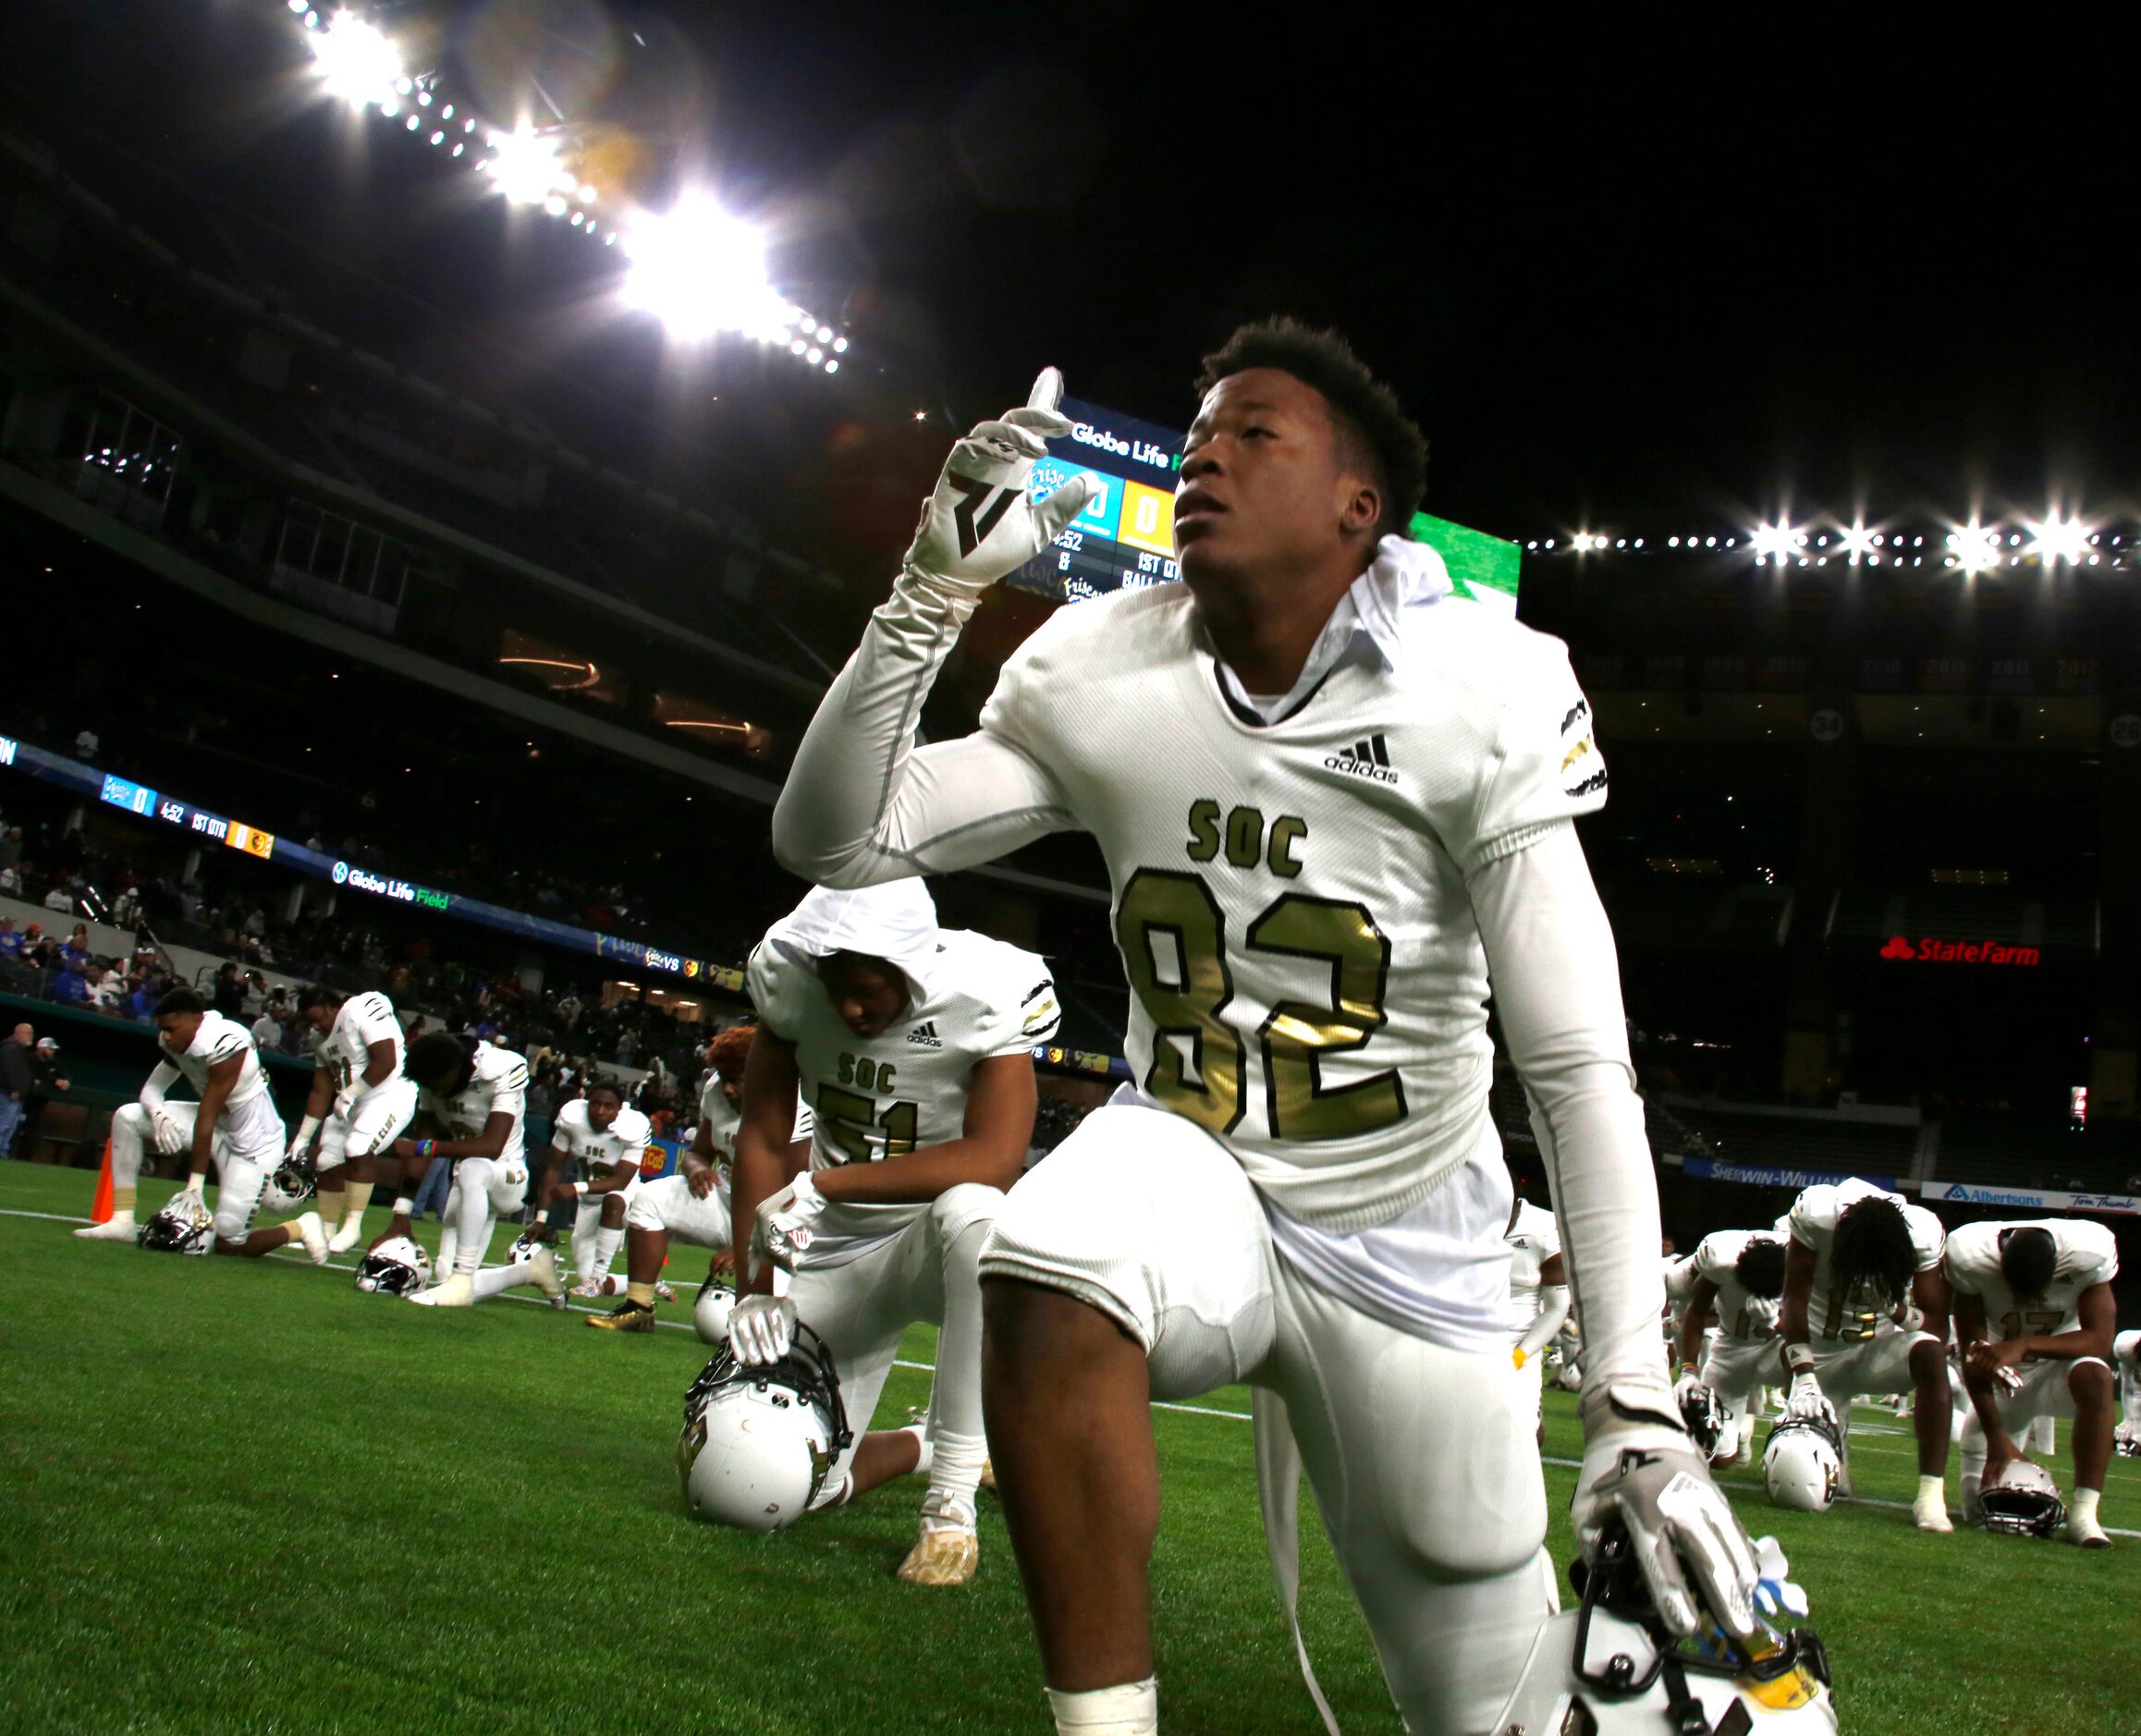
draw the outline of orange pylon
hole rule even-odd
[[[108,1137],[104,1145],[100,1174],[91,1214],[92,1223],[100,1225],[109,1222],[114,1216],[114,1192],[111,1148]]]

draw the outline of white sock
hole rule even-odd
[[[487,1193],[479,1188],[463,1189],[458,1219],[455,1226],[457,1237],[454,1252],[454,1272],[465,1276],[474,1275],[480,1265],[489,1240],[490,1203]]]
[[[478,1300],[493,1297],[509,1289],[534,1281],[530,1263],[520,1262],[478,1271],[471,1278],[472,1291]]]
[[[2076,1487],[2069,1506],[2070,1522],[2075,1522],[2094,1524],[2098,1522],[2098,1509],[2101,1492],[2095,1489]]]
[[[961,1514],[970,1520],[974,1511],[975,1497],[987,1451],[985,1436],[963,1436],[940,1429],[930,1439],[922,1466],[929,1473],[931,1504],[939,1508],[947,1501],[958,1502]]]
[[[604,1226],[598,1229],[594,1238],[593,1274],[590,1281],[598,1286],[605,1282],[625,1234],[623,1228],[611,1229]]]
[[[919,1445],[918,1459],[914,1473],[926,1475],[931,1473],[933,1462],[933,1442],[926,1420],[922,1423],[909,1425],[905,1431],[915,1435]]]
[[[1073,1693],[1046,1689],[1058,1736],[1156,1736],[1158,1730],[1156,1680],[1148,1676],[1143,1681],[1098,1690]]]
[[[1918,1479],[1916,1503],[1921,1506],[1939,1506],[1944,1510],[1945,1504],[1944,1477],[1938,1475],[1921,1474]]]
[[[598,1214],[593,1210],[582,1210],[576,1217],[571,1235],[572,1264],[577,1281],[582,1286],[592,1284],[596,1244],[600,1227]]]

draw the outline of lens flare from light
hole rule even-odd
[[[2087,526],[2077,519],[2062,518],[2055,513],[2044,520],[2028,525],[2033,539],[2025,552],[2037,556],[2048,568],[2062,561],[2070,565],[2080,565],[2089,553]]]
[[[493,154],[482,166],[496,191],[513,204],[539,205],[575,184],[574,178],[559,163],[557,140],[524,128],[512,133],[492,132],[489,141]]]
[[[621,290],[626,306],[654,314],[673,339],[700,342],[724,330],[761,336],[780,324],[785,304],[767,281],[765,239],[754,227],[727,212],[708,194],[687,194],[667,214],[644,214],[633,224],[625,244],[630,263]]]
[[[1951,558],[1966,573],[1972,574],[1992,568],[2000,563],[1998,528],[1984,527],[1974,518],[1968,525],[1951,531],[1946,537],[1946,544],[1952,552]]]
[[[374,25],[346,9],[335,14],[324,30],[315,31],[307,38],[315,57],[314,70],[324,90],[358,107],[385,104],[396,97],[398,81],[405,77],[399,53],[390,39]]]
[[[1757,564],[1768,561],[1781,568],[1790,556],[1805,545],[1804,532],[1781,520],[1774,524],[1759,524],[1749,533]]]

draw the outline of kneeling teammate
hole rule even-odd
[[[1752,1459],[1752,1419],[1748,1416],[1750,1396],[1775,1367],[1778,1312],[1785,1271],[1785,1239],[1763,1232],[1725,1230],[1705,1236],[1691,1256],[1692,1279],[1679,1336],[1680,1389],[1697,1381],[1717,1393],[1723,1424],[1713,1464],[1745,1463]],[[1706,1334],[1703,1324],[1715,1313],[1715,1329]]]
[[[2097,1513],[2113,1443],[2115,1404],[2111,1363],[2118,1307],[2110,1282],[2119,1270],[2115,1239],[2107,1227],[2086,1220],[2049,1219],[2018,1222],[1982,1221],[1964,1226],[1948,1238],[1944,1265],[1954,1304],[1956,1337],[1964,1348],[1963,1378],[1974,1409],[1963,1431],[1962,1499],[1965,1520],[1976,1519],[1981,1483],[1996,1480],[2008,1461],[2024,1456],[2012,1435],[2045,1417],[2071,1417],[2074,1490],[2066,1522],[2069,1540],[2090,1548],[2110,1547]]]
[[[372,1160],[398,1138],[413,1116],[418,1087],[403,1074],[404,1033],[392,1004],[385,995],[371,991],[345,998],[337,990],[316,984],[301,991],[300,1011],[316,1034],[314,1079],[305,1113],[288,1153],[300,1160],[317,1134],[318,1198],[332,1253],[346,1252],[357,1243],[373,1184]]]
[[[736,1135],[740,1125],[746,1067],[756,1027],[738,1024],[724,1032],[706,1047],[711,1071],[702,1093],[699,1123],[691,1150],[683,1155],[677,1173],[639,1186],[627,1210],[628,1299],[606,1314],[589,1315],[587,1325],[605,1330],[643,1333],[655,1331],[657,1288],[671,1238],[711,1250],[708,1272],[693,1310],[701,1337],[710,1343],[726,1342],[732,1291],[723,1278],[733,1270],[731,1190]],[[810,1109],[799,1101],[782,1175],[783,1184],[806,1168],[814,1121]]]
[[[899,1576],[920,1584],[965,1584],[979,1562],[974,1496],[987,1458],[981,1403],[979,1251],[1006,1191],[1020,1178],[1038,1102],[1031,1050],[1059,1023],[1052,981],[1039,958],[978,935],[940,929],[924,886],[913,879],[858,892],[813,891],[752,952],[747,983],[763,1023],[751,1047],[732,1189],[737,1221],[756,1226],[729,1333],[739,1361],[761,1365],[783,1355],[800,1316],[830,1348],[852,1417],[867,1422],[907,1326],[922,1320],[941,1326],[929,1428],[861,1435],[826,1482],[831,1503],[924,1467],[930,1475],[918,1539]],[[810,1170],[782,1186],[799,1084],[815,1110]],[[774,1265],[793,1274],[786,1297],[771,1293]]]
[[[1950,1292],[1940,1268],[1945,1235],[1935,1214],[1858,1179],[1803,1190],[1792,1208],[1780,1316],[1783,1367],[1791,1379],[1785,1414],[1832,1414],[1848,1434],[1848,1407],[1854,1395],[1913,1392],[1919,1480],[1913,1518],[1920,1530],[1951,1532],[1943,1494],[1951,1411],[1946,1347]]]
[[[74,1232],[84,1240],[133,1240],[137,1180],[147,1140],[166,1155],[190,1150],[190,1170],[184,1192],[200,1198],[213,1160],[218,1173],[218,1197],[214,1214],[214,1253],[256,1258],[292,1242],[301,1242],[316,1265],[327,1261],[325,1235],[318,1214],[307,1212],[288,1223],[260,1230],[249,1229],[263,1191],[284,1159],[284,1130],[247,1028],[211,1010],[194,990],[177,987],[158,1000],[154,1016],[160,1058],[136,1101],[113,1116],[111,1137],[115,1215],[107,1223]],[[169,1102],[164,1094],[182,1077],[194,1089],[198,1103]]]
[[[649,1117],[626,1106],[615,1082],[600,1077],[589,1081],[584,1095],[563,1106],[556,1116],[543,1198],[547,1204],[576,1198],[578,1204],[570,1241],[576,1283],[571,1294],[585,1299],[611,1294],[609,1268],[624,1238],[629,1205],[639,1188],[642,1164],[653,1135]]]
[[[393,1144],[401,1191],[386,1232],[371,1245],[410,1234],[414,1193],[434,1161],[453,1163],[452,1186],[443,1213],[438,1268],[443,1277],[435,1288],[411,1299],[430,1306],[465,1306],[520,1283],[535,1283],[554,1297],[555,1269],[544,1250],[533,1260],[479,1272],[498,1216],[520,1207],[525,1192],[524,1124],[528,1071],[523,1057],[440,1032],[410,1044],[406,1070],[420,1087],[412,1136]]]
[[[1558,1225],[1552,1212],[1517,1196],[1505,1237],[1511,1248],[1511,1296],[1514,1328],[1519,1335],[1512,1356],[1518,1371],[1529,1371],[1536,1394],[1536,1439],[1543,1445],[1544,1350],[1558,1337],[1571,1314],[1571,1304]]]

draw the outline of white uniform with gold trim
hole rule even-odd
[[[1006,665],[975,737],[914,748],[905,734],[973,594],[911,570],[897,585],[813,725],[775,818],[776,849],[791,870],[848,886],[982,862],[1053,830],[1089,831],[1109,865],[1115,928],[1132,993],[1128,1051],[1135,1085],[1093,1114],[1008,1196],[981,1269],[1069,1292],[1112,1317],[1145,1349],[1155,1398],[1254,1383],[1264,1440],[1298,1446],[1373,1632],[1394,1699],[1414,1729],[1484,1727],[1506,1700],[1551,1596],[1531,1391],[1510,1357],[1508,1224],[1513,1197],[1489,1116],[1488,940],[1496,936],[1494,996],[1542,1127],[1558,1204],[1582,1229],[1588,1386],[1671,1407],[1657,1338],[1658,1293],[1656,1192],[1628,1057],[1611,939],[1569,820],[1603,805],[1606,782],[1587,705],[1560,642],[1461,601],[1433,551],[1388,536],[1329,619],[1293,692],[1268,703],[1242,694],[1213,655],[1187,586],[1161,585],[1059,609]]]
[[[162,1063],[140,1103],[125,1106],[115,1117],[115,1183],[128,1186],[117,1147],[122,1136],[129,1142],[132,1168],[137,1174],[143,1146],[153,1143],[153,1118],[143,1104],[153,1090],[164,1115],[176,1124],[181,1150],[190,1150],[199,1115],[199,1103],[162,1100],[162,1082],[170,1081],[174,1071],[192,1087],[198,1098],[207,1086],[212,1068],[235,1057],[241,1057],[238,1081],[223,1103],[211,1146],[218,1183],[213,1227],[218,1239],[236,1241],[246,1236],[266,1182],[281,1163],[286,1132],[266,1082],[250,1031],[243,1025],[210,1010],[203,1014],[192,1042],[182,1051],[173,1049],[159,1032],[156,1047]]]
[[[802,1103],[811,1111],[811,1168],[815,1172],[948,1143],[962,1137],[973,1069],[998,1057],[1025,1057],[1054,1035],[1061,1021],[1051,975],[1040,957],[977,934],[942,929],[908,1006],[885,1032],[859,1037],[838,1015],[812,962],[784,950],[778,925],[751,955],[746,982],[765,1031],[793,1045]],[[919,1321],[943,1326],[933,1386],[932,1425],[978,1442],[981,1435],[978,1280],[973,1266],[982,1236],[1006,1196],[996,1188],[966,1182],[924,1204],[829,1204],[814,1222],[807,1253],[796,1263],[787,1295],[832,1351],[851,1418],[871,1415],[906,1327]],[[960,1319],[948,1323],[948,1289],[956,1281],[965,1290],[952,1305]],[[853,1446],[831,1473],[833,1485],[847,1474]]]
[[[559,1109],[553,1123],[552,1143],[580,1166],[581,1180],[592,1180],[606,1174],[623,1162],[633,1167],[633,1177],[622,1192],[628,1201],[641,1185],[640,1173],[653,1137],[652,1122],[645,1114],[629,1106],[621,1106],[607,1129],[594,1129],[588,1101],[583,1096],[568,1103]],[[599,1214],[602,1200],[582,1201],[583,1212],[591,1204]]]
[[[1707,1332],[1700,1378],[1717,1393],[1728,1421],[1735,1424],[1744,1412],[1752,1388],[1781,1378],[1777,1331],[1781,1299],[1755,1297],[1739,1279],[1735,1265],[1751,1243],[1781,1241],[1783,1238],[1763,1231],[1722,1230],[1705,1236],[1688,1261],[1692,1275],[1713,1284],[1718,1324]]]
[[[524,1057],[481,1042],[473,1048],[471,1080],[458,1094],[445,1098],[426,1088],[419,1092],[419,1106],[447,1130],[446,1137],[460,1141],[481,1135],[495,1113],[510,1114],[513,1122],[502,1150],[495,1158],[466,1157],[455,1160],[453,1182],[442,1218],[452,1221],[461,1213],[465,1192],[480,1192],[489,1201],[490,1217],[482,1228],[480,1240],[485,1243],[496,1216],[518,1209],[523,1204],[528,1176],[525,1155],[526,1094],[529,1075]],[[461,1243],[464,1254],[470,1239],[464,1233]]]
[[[403,1133],[416,1109],[417,1087],[403,1072],[404,1030],[388,996],[374,991],[353,996],[343,1002],[328,1033],[314,1043],[315,1065],[332,1079],[337,1102],[348,1095],[348,1108],[325,1116],[320,1131],[317,1163],[322,1171],[337,1168],[352,1155],[367,1156],[379,1153]],[[365,1085],[364,1075],[371,1063],[370,1045],[380,1041],[393,1045],[393,1071],[374,1088]]]
[[[1879,1197],[1901,1209],[1911,1232],[1916,1272],[1931,1271],[1940,1264],[1945,1243],[1943,1228],[1933,1212],[1859,1179],[1810,1186],[1800,1193],[1789,1216],[1792,1240],[1814,1251],[1816,1265],[1807,1304],[1809,1339],[1817,1383],[1841,1417],[1854,1395],[1906,1393],[1915,1388],[1908,1359],[1918,1342],[1937,1342],[1924,1330],[1906,1331],[1892,1318],[1895,1308],[1909,1298],[1882,1298],[1864,1285],[1848,1289],[1835,1278],[1830,1261],[1836,1228],[1844,1212],[1862,1200]]]
[[[710,1076],[701,1094],[700,1124],[706,1129],[717,1180],[715,1189],[703,1197],[694,1194],[682,1172],[642,1182],[632,1192],[627,1217],[628,1226],[666,1231],[679,1241],[714,1250],[732,1246],[731,1181],[736,1137],[741,1123],[740,1112],[728,1103],[716,1076]],[[814,1118],[799,1098],[791,1143],[811,1137]]]
[[[1996,1341],[2020,1337],[2061,1336],[2080,1329],[2079,1302],[2083,1292],[2095,1285],[2110,1283],[2120,1270],[2115,1236],[2108,1227],[2088,1219],[2052,1219],[1977,1221],[1957,1229],[1947,1240],[1944,1266],[1954,1292],[1982,1300],[1988,1332]],[[2074,1413],[2069,1378],[2078,1363],[2105,1364],[2103,1358],[2027,1358],[2012,1371],[2019,1385],[2000,1391],[2000,1412],[2012,1431],[2018,1432],[2041,1417],[2070,1418]],[[2000,1262],[2001,1232],[2037,1228],[2052,1233],[2057,1250],[2053,1279],[2041,1296],[2017,1297],[2008,1284]]]

